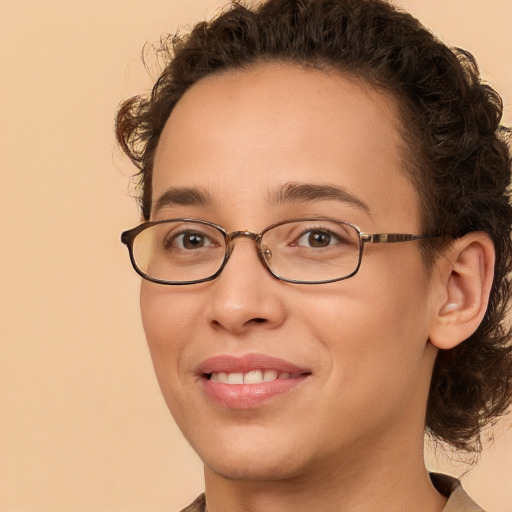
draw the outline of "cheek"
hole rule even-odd
[[[304,323],[315,338],[321,342],[321,349],[330,361],[332,378],[328,385],[332,386],[331,393],[336,393],[342,399],[338,403],[352,402],[354,409],[372,407],[376,413],[392,403],[398,408],[414,389],[420,373],[428,338],[428,321],[427,282],[423,273],[409,272],[407,268],[394,272],[392,267],[377,280],[365,282],[365,273],[328,290],[308,302],[308,308],[302,308]]]
[[[303,313],[304,322],[313,338],[319,340],[332,360],[333,366],[340,365],[344,367],[344,371],[351,373],[361,370],[366,365],[374,365],[376,372],[394,365],[397,369],[409,359],[416,359],[421,356],[428,337],[428,328],[420,322],[424,315],[422,305],[408,297],[396,298],[391,302],[387,292],[381,295],[380,290],[374,289],[370,301],[356,295],[347,300],[346,296],[331,300],[327,297],[312,303]],[[365,374],[372,375],[372,371]]]
[[[147,339],[150,346],[167,345],[171,343],[176,346],[182,344],[193,326],[198,320],[198,301],[187,300],[188,294],[180,290],[179,293],[169,287],[149,282],[144,280],[141,285],[140,296],[140,303],[142,320]]]
[[[201,312],[199,300],[187,300],[188,296],[187,292],[183,290],[173,290],[164,286],[144,281],[141,285],[140,302],[143,325],[156,376],[163,396],[170,411],[180,428],[197,419],[197,411],[192,410],[192,394],[194,381],[193,374],[193,369],[190,364],[193,335],[197,337],[197,329]]]
[[[189,339],[193,332],[198,319],[197,310],[193,309],[193,304],[185,300],[184,294],[178,295],[164,286],[145,281],[141,283],[140,301],[142,321],[146,337],[156,374],[163,392],[171,383],[164,382],[172,380],[178,375],[178,371],[183,367],[181,363],[185,354]]]

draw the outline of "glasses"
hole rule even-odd
[[[394,243],[411,241],[436,237],[432,235],[423,235],[387,233],[365,233],[352,223],[326,218],[305,218],[288,220],[268,226],[259,234],[248,231],[228,232],[219,225],[203,220],[180,218],[168,220],[147,222],[122,233],[121,240],[128,248],[131,262],[136,272],[145,279],[157,283],[169,285],[184,285],[210,281],[219,276],[232,254],[235,239],[246,237],[255,242],[260,260],[273,276],[282,281],[303,284],[319,284],[335,282],[352,277],[359,270],[365,243]]]

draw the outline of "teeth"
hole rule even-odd
[[[215,382],[227,383],[228,381],[228,374],[224,372],[216,372],[211,374],[211,380]]]
[[[247,384],[258,383],[262,382],[263,380],[262,370],[253,370],[243,375],[243,382]]]
[[[244,374],[242,373],[229,373],[227,376],[227,383],[230,384],[243,384],[244,380]]]
[[[215,382],[233,384],[255,384],[274,381],[278,379],[286,379],[299,377],[301,374],[291,374],[288,372],[279,372],[270,368],[266,370],[254,370],[244,373],[211,372],[210,377],[210,381]]]
[[[266,382],[276,380],[278,376],[278,372],[275,370],[265,370],[263,374],[263,381]]]

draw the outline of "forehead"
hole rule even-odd
[[[400,123],[395,99],[360,80],[332,71],[300,68],[284,64],[266,64],[249,69],[223,73],[205,78],[189,89],[176,105],[163,131],[155,157],[153,188],[154,203],[168,187],[200,187],[223,203],[230,197],[233,203],[263,205],[279,188],[291,183],[305,183],[340,186],[359,198],[379,215],[399,198],[404,197],[403,209],[416,212],[416,197],[403,163],[403,143],[399,133]]]

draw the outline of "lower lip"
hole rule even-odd
[[[255,384],[231,384],[216,382],[203,378],[202,380],[205,391],[208,397],[218,404],[233,409],[247,409],[259,407],[271,400],[288,393],[300,386],[307,379],[308,375],[304,375],[299,377],[287,379],[278,379],[274,381]]]

